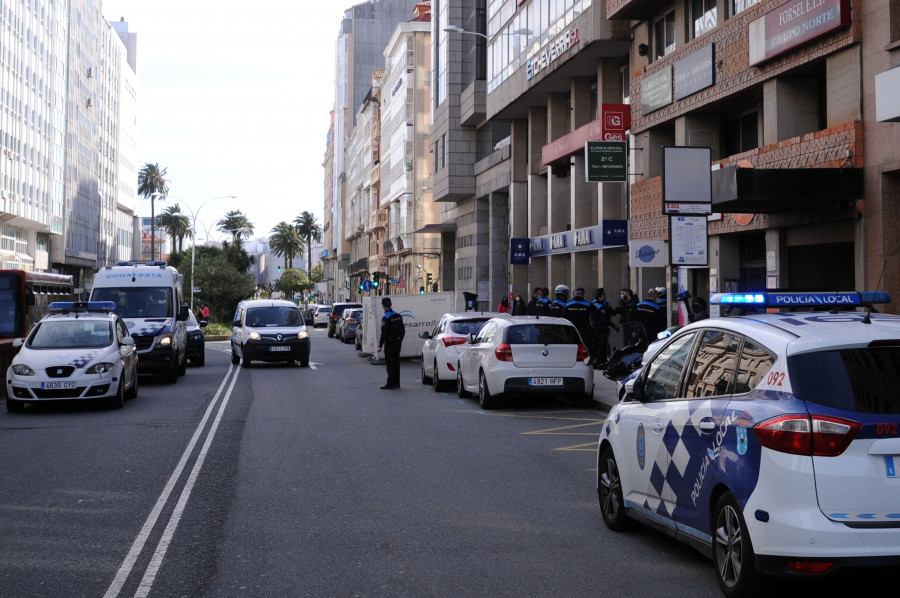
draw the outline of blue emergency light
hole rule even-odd
[[[49,311],[55,313],[84,312],[104,312],[109,313],[114,311],[116,306],[114,302],[110,301],[92,301],[88,302],[54,302],[49,305]]]
[[[739,305],[774,308],[840,307],[845,306],[849,307],[862,306],[880,303],[890,303],[891,299],[887,291],[843,292],[802,292],[780,291],[768,291],[751,293],[718,293],[713,295],[710,300],[710,304],[727,305]]]

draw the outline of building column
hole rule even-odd
[[[499,304],[501,297],[509,295],[509,198],[507,194],[494,192],[489,195],[490,225],[490,251],[489,255],[490,265],[489,288],[490,300],[489,306],[492,310]]]

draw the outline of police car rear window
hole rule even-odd
[[[580,338],[574,326],[568,326],[552,324],[531,324],[513,326],[508,329],[506,341],[509,345],[518,344],[580,344]]]
[[[900,414],[900,347],[883,347],[824,351],[792,356],[788,361],[788,369],[794,393],[798,398],[813,403],[854,412],[870,414]]]

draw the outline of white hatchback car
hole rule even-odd
[[[112,408],[121,408],[126,398],[136,397],[138,392],[138,356],[134,340],[129,334],[124,321],[113,313],[116,304],[109,302],[55,302],[50,305],[50,314],[36,324],[25,340],[19,338],[12,344],[20,349],[7,371],[7,409],[11,412],[21,411],[26,403],[44,401],[97,399],[106,400]]]
[[[590,405],[593,401],[593,368],[588,364],[589,354],[576,329],[569,321],[561,318],[533,316],[502,317],[490,319],[463,347],[457,367],[457,392],[461,398],[477,392],[482,409],[496,408],[502,395],[518,393],[563,395],[572,397],[578,405]]]
[[[432,330],[419,333],[419,337],[425,340],[422,351],[422,366],[421,379],[423,384],[431,384],[437,392],[446,383],[455,382],[457,374],[456,368],[461,351],[467,342],[470,334],[477,334],[485,322],[494,317],[505,317],[504,314],[487,312],[444,313]]]
[[[332,310],[331,306],[318,306],[313,315],[313,327],[316,328],[329,326],[328,325],[329,318]]]
[[[824,576],[850,567],[900,566],[900,317],[854,311],[763,313],[703,320],[680,329],[643,366],[635,380],[626,383],[626,397],[611,410],[599,438],[597,487],[603,520],[611,530],[625,530],[636,520],[678,539],[713,559],[719,585],[726,596],[753,595],[761,574],[784,576]],[[766,308],[790,305],[831,305],[840,308],[885,300],[884,293],[773,293],[712,297],[722,303]]]

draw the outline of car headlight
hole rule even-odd
[[[14,374],[22,376],[34,376],[35,372],[28,366],[24,364],[16,364],[12,366]]]
[[[159,345],[164,347],[172,345],[172,333],[168,333],[161,336],[158,343]]]
[[[87,369],[86,372],[88,374],[101,374],[110,372],[115,364],[106,362],[105,362],[95,364]]]
[[[302,339],[301,340],[309,338],[308,337],[308,332],[305,330],[298,332],[298,339]]]
[[[259,333],[255,331],[251,331],[250,333],[249,331],[248,338],[251,340],[260,340],[261,337]]]

